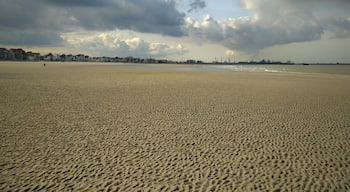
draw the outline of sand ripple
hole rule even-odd
[[[350,91],[349,87],[350,77],[344,76],[274,74],[194,72],[178,72],[122,70],[71,68],[49,66],[43,71],[39,67],[23,66],[23,71],[16,69],[16,78],[4,76],[0,81],[0,191],[189,191],[350,191]],[[2,73],[10,73],[13,68],[7,67]]]

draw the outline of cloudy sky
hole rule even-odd
[[[176,60],[195,59],[206,61],[231,61],[268,59],[275,60],[301,62],[350,62],[350,0],[344,0],[33,0],[0,0],[0,46],[8,48],[19,47],[42,53],[69,53],[76,54],[81,53],[93,56],[132,56],[145,58],[170,59]]]

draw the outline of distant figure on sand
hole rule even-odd
[[[44,62],[43,66],[45,67],[46,65]]]

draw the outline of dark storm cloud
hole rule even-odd
[[[49,45],[58,44],[62,43],[59,33],[65,30],[60,25],[69,25],[62,12],[57,12],[49,8],[44,5],[35,2],[16,0],[8,1],[4,0],[0,0],[0,44],[13,45]],[[55,15],[49,13],[54,11]]]
[[[39,17],[40,7],[36,6],[32,6],[34,5],[28,1],[23,1],[14,0],[12,1],[0,0],[0,29],[3,30],[15,28],[20,30],[25,28],[29,28],[34,22],[35,24],[35,19]]]
[[[190,6],[191,8],[187,11],[190,12],[197,9],[202,9],[206,7],[206,5],[205,1],[201,0],[194,0],[191,4],[190,2]]]
[[[350,18],[348,19],[341,18],[337,17],[332,17],[334,18],[321,18],[320,21],[326,24],[327,24],[326,27],[327,30],[332,32],[331,37],[332,38],[346,38],[350,37]]]
[[[229,34],[225,36],[225,41],[223,41],[223,45],[230,48],[234,47],[235,48],[245,52],[257,52],[262,49],[271,46],[299,42],[311,41],[320,39],[322,34],[324,33],[323,28],[317,24],[315,25],[306,21],[305,23],[301,23],[296,27],[290,27],[288,28],[283,25],[272,27],[267,27],[260,25],[255,25],[250,23],[246,23],[236,24],[238,26],[236,28],[232,28],[232,33],[226,33]]]
[[[43,35],[43,40],[45,39],[51,42],[50,38],[46,38],[47,34],[56,37],[62,33],[82,29],[100,31],[118,29],[126,29],[141,32],[152,33],[173,36],[181,36],[185,35],[183,28],[184,19],[185,15],[177,10],[174,1],[154,0],[102,0],[98,1],[86,0],[40,0],[34,1],[12,0],[0,0],[0,30],[4,33],[10,33],[14,32],[23,34],[21,38],[29,37],[33,34]],[[10,44],[11,38],[15,44],[19,41],[10,37],[6,42]],[[4,42],[0,42],[0,44],[4,44]]]
[[[177,10],[175,1],[155,0],[79,0],[40,0],[58,8],[66,10],[73,18],[77,20],[77,25],[89,30],[110,30],[118,28],[119,29],[129,29],[134,31],[160,34],[174,36],[181,36],[185,34],[181,27],[183,23],[185,15]]]
[[[105,6],[111,4],[112,1],[110,0],[41,0],[42,2],[46,2],[50,4],[61,6],[70,7],[76,7],[74,6],[83,7],[95,7]]]
[[[55,45],[53,46],[58,46],[62,45],[63,40],[58,34],[54,32],[50,32],[26,31],[13,31],[9,32],[5,31],[0,31],[0,43],[6,45],[14,45],[18,46],[25,45],[46,46],[50,46]]]
[[[140,32],[156,33],[165,35],[176,36],[182,36],[185,34],[182,28],[184,21],[184,15],[177,10],[174,3],[170,1],[156,0],[129,0],[127,1],[115,1],[112,7],[106,7],[99,9],[95,9],[94,7],[88,8],[80,7],[72,10],[71,13],[78,21],[79,25],[87,29],[93,30],[108,29],[112,29],[116,28],[121,29],[128,29]]]

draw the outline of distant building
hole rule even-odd
[[[75,61],[85,61],[85,55],[83,54],[79,54],[75,56]]]
[[[71,54],[69,54],[65,56],[65,61],[72,61],[73,59],[73,55]]]
[[[147,63],[156,63],[156,60],[151,58],[147,58],[149,59],[145,59],[144,62]]]
[[[40,53],[36,53],[28,52],[26,54],[26,59],[30,61],[36,61],[40,60]]]
[[[162,60],[158,60],[158,63],[167,63],[169,62],[165,59],[160,59]]]
[[[46,55],[44,55],[43,60],[48,61],[53,61],[54,56],[52,55],[54,54],[50,53]]]
[[[11,51],[13,55],[13,59],[15,60],[22,61],[20,60],[25,60],[26,58],[25,52],[22,48],[18,48],[16,49],[12,48],[11,50],[10,48],[10,53]]]
[[[60,54],[62,55],[58,55],[58,56],[59,61],[63,61],[61,62],[66,61],[66,55],[64,54]]]
[[[5,48],[0,48],[0,60],[9,60],[8,55],[9,57],[9,51]]]
[[[189,64],[195,64],[197,62],[194,60],[187,60],[186,63]]]

